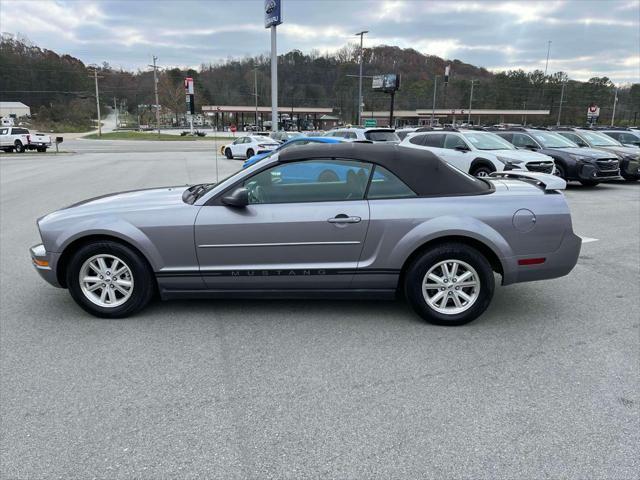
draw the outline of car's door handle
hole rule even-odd
[[[358,223],[361,221],[361,217],[354,216],[350,216],[343,214],[339,214],[334,217],[327,220],[329,223],[340,224],[354,223]]]

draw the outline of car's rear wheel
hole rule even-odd
[[[487,259],[475,248],[459,243],[450,243],[441,245],[426,252],[412,262],[405,275],[405,293],[412,308],[423,318],[431,323],[450,326],[466,324],[481,315],[490,304],[495,286],[493,271]]]
[[[20,141],[16,141],[14,145],[14,149],[16,153],[22,153],[25,151],[25,147],[24,146]]]
[[[253,149],[248,149],[246,153],[246,158],[248,159],[252,157],[255,153]]]
[[[134,314],[146,306],[151,299],[155,290],[155,281],[152,272],[145,259],[141,258],[139,254],[129,247],[113,241],[101,241],[85,245],[72,255],[66,273],[66,280],[71,296],[86,311],[96,316],[106,318],[121,318]]]
[[[224,152],[225,155],[227,159],[233,159],[233,156],[230,148],[226,148]]]

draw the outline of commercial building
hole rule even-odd
[[[431,121],[432,116],[441,123],[457,122],[466,122],[469,115],[469,109],[418,109],[414,110],[402,110],[394,111],[394,123],[396,127],[408,125],[429,125]],[[519,109],[515,110],[501,109],[471,109],[471,122],[476,125],[486,123],[530,123],[550,114],[550,110],[533,110]],[[363,111],[362,115],[363,121],[368,118],[372,118],[376,119],[378,125],[389,125],[389,111]]]
[[[25,116],[31,116],[30,107],[26,105],[21,102],[12,102],[0,101],[0,117],[15,118],[19,118]]]
[[[256,115],[256,106],[204,105],[202,109],[203,114],[210,117],[210,123],[220,129],[234,124],[239,129],[246,125],[257,125],[261,127],[271,123],[271,107],[257,106],[257,119]],[[297,129],[325,128],[324,123],[334,122],[333,108],[280,106],[278,110],[279,122],[282,126]],[[322,119],[323,116],[329,116],[331,119]]]

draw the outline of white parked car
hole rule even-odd
[[[520,150],[497,135],[490,132],[460,129],[451,129],[408,134],[400,144],[412,148],[428,150],[459,169],[472,175],[480,177],[488,176],[492,173],[513,170],[525,170],[553,174],[555,170],[554,160],[549,156],[535,152]]]
[[[237,158],[238,157],[247,159],[256,154],[265,153],[273,150],[279,146],[281,143],[269,137],[249,135],[237,138],[235,141],[222,147],[222,153],[229,159]]]
[[[354,141],[378,143],[399,143],[400,139],[393,128],[378,128],[347,127],[343,128],[338,128],[327,132],[324,136],[344,138],[344,141]]]

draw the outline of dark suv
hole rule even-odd
[[[594,186],[601,182],[611,180],[620,179],[619,160],[617,155],[601,150],[580,147],[571,141],[557,133],[542,129],[517,127],[505,130],[499,130],[494,132],[518,148],[526,149],[539,152],[554,158],[556,166],[556,174],[567,181],[576,180],[586,186]]]
[[[557,127],[552,130],[575,143],[580,147],[585,148],[593,148],[610,152],[615,154],[619,157],[620,165],[620,173],[625,180],[634,181],[640,179],[640,150],[636,147],[625,146],[618,141],[602,133],[591,130],[571,127]]]

